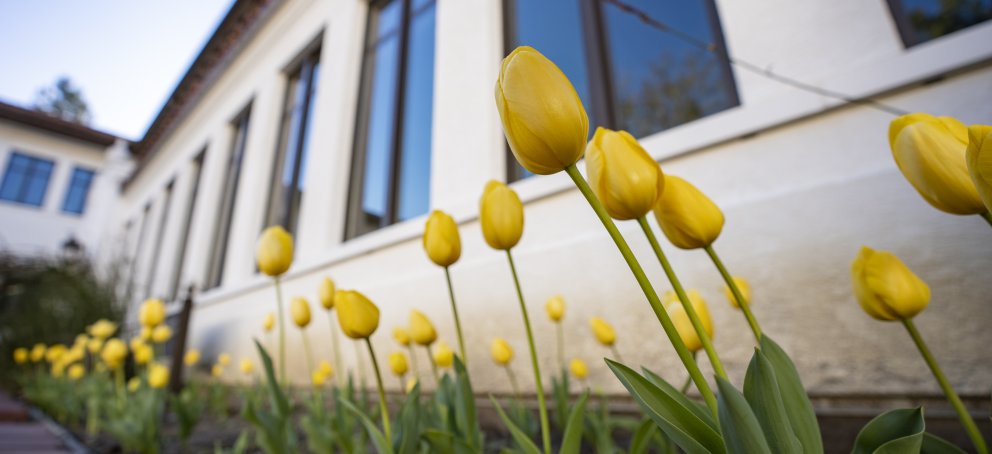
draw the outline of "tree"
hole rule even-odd
[[[36,96],[34,109],[65,120],[81,124],[88,124],[91,116],[86,102],[83,98],[81,89],[74,87],[68,77],[62,76],[57,80],[53,86],[40,89]]]

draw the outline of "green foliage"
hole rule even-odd
[[[292,426],[291,407],[286,395],[276,380],[271,359],[263,347],[256,341],[256,347],[262,359],[269,393],[269,407],[264,407],[249,398],[244,409],[244,417],[256,430],[256,443],[266,452],[272,454],[287,454],[296,452],[297,441],[295,432]]]
[[[914,409],[899,409],[888,411],[876,417],[863,427],[857,436],[852,454],[887,454],[920,452],[922,446],[925,427],[922,408],[918,407]]]
[[[170,405],[177,418],[179,425],[179,431],[181,439],[184,445],[189,438],[201,418],[206,406],[206,402],[201,396],[198,388],[191,383],[185,387],[176,395],[170,395]]]

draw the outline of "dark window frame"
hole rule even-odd
[[[70,177],[68,185],[67,185],[61,208],[61,212],[73,215],[82,216],[85,212],[88,203],[88,199],[93,183],[97,176],[96,171],[91,169],[79,166],[75,166]],[[67,205],[74,190],[79,190],[83,191],[82,199],[78,211],[73,210],[68,208]],[[82,173],[88,173],[88,179],[83,188],[77,188],[77,175]]]
[[[42,210],[44,207],[52,177],[55,172],[56,164],[54,160],[40,157],[19,151],[11,151],[3,174],[3,178],[0,182],[0,189],[4,188],[7,184],[14,166],[16,159],[25,159],[27,167],[24,171],[17,194],[14,198],[3,197],[0,191],[0,200],[11,203],[27,207],[34,207]],[[40,194],[38,203],[31,202],[28,192],[31,186],[30,179],[23,176],[28,174],[32,179],[40,169],[36,168],[40,165],[48,167],[43,187]]]
[[[207,290],[222,286],[227,253],[237,196],[238,189],[240,185],[242,166],[247,148],[247,139],[251,121],[251,102],[229,122],[233,139],[227,155],[226,165],[226,171],[222,181],[220,206],[217,208],[219,216],[214,223],[210,246],[210,252],[203,288]]]

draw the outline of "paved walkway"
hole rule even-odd
[[[21,403],[12,399],[6,392],[0,391],[0,453],[6,454],[13,453],[38,454],[65,454],[70,452],[59,438],[54,434],[42,423],[32,419],[26,407]]]

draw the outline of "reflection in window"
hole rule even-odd
[[[84,211],[88,195],[95,173],[91,170],[76,167],[73,171],[63,204],[62,210],[69,213],[82,214]]]
[[[233,216],[236,196],[239,185],[240,172],[246,144],[250,110],[246,109],[243,113],[236,118],[232,124],[233,137],[231,149],[225,170],[226,171],[222,185],[221,200],[219,205],[211,243],[207,274],[204,289],[215,288],[221,284],[225,264],[225,260]]]
[[[934,39],[988,20],[992,19],[992,0],[889,0],[890,7],[904,44],[909,47]]]
[[[306,56],[289,76],[286,96],[282,114],[279,143],[274,166],[268,209],[264,227],[280,225],[290,233],[295,235],[304,188],[303,187],[309,143],[310,121],[312,117],[312,109],[319,69],[319,50]]]
[[[11,154],[0,189],[0,199],[35,206],[42,206],[51,174],[55,163],[49,160],[38,158],[15,152]]]
[[[359,124],[352,172],[348,222],[346,236],[350,238],[426,213],[429,207],[429,190],[433,89],[435,9],[433,0],[394,0],[375,3],[370,11],[364,62]]]
[[[726,56],[719,20],[712,0],[626,0],[654,20],[674,27],[702,43],[707,43],[713,51],[692,44],[646,24],[636,16],[611,3],[598,0],[506,0],[507,52],[518,45],[527,45],[535,48],[557,64],[573,83],[589,114],[591,135],[597,126],[626,130],[638,138],[671,128],[738,105],[736,89]],[[514,180],[529,176],[510,156],[509,179]]]

